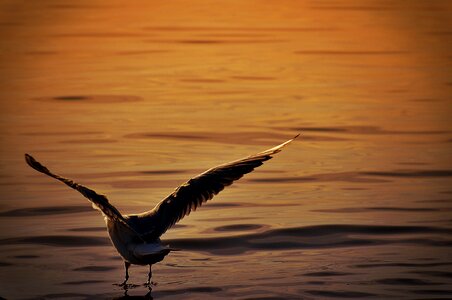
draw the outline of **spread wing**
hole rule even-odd
[[[140,228],[146,228],[148,232],[140,232],[145,240],[157,239],[173,225],[205,202],[211,199],[226,187],[246,174],[252,172],[255,168],[260,166],[266,161],[272,158],[273,155],[281,151],[282,148],[294,140],[297,136],[275,147],[248,157],[212,168],[193,178],[177,188],[174,192],[157,204],[154,209],[148,212],[135,216],[134,220],[130,219],[133,223],[138,223]]]
[[[112,220],[120,222],[130,229],[131,229],[124,218],[118,210],[113,206],[109,202],[106,196],[99,194],[92,190],[69,179],[60,176],[51,172],[47,168],[37,161],[29,154],[25,154],[25,159],[29,166],[38,171],[56,179],[62,182],[81,193],[81,194],[92,202],[94,208],[101,210],[104,215]]]

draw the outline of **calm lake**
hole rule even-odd
[[[0,296],[9,299],[116,299],[146,296],[147,267],[131,266],[129,283],[138,285],[126,291],[112,284],[122,282],[124,275],[123,262],[109,241],[103,218],[79,193],[31,169],[24,161],[24,153],[30,153],[53,171],[104,194],[124,214],[147,211],[185,181],[207,169],[276,146],[301,132],[301,136],[276,156],[179,222],[162,237],[165,243],[180,249],[153,266],[153,299],[444,299],[452,297],[452,21],[451,1],[237,1],[61,1],[43,1],[2,1],[0,8],[0,109]]]

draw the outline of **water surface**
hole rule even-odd
[[[451,54],[451,7],[449,1],[340,1],[190,1],[150,2],[90,1],[39,1],[25,4],[4,1],[0,18],[1,125],[0,198],[0,296],[11,299],[120,299],[125,292],[112,284],[123,280],[123,263],[108,240],[103,219],[81,195],[27,167],[22,154],[31,153],[51,169],[107,195],[123,214],[148,210],[180,184],[210,167],[272,147],[302,132],[301,137],[273,159],[221,193],[165,234],[164,241],[180,250],[153,267],[153,299],[443,299],[452,297],[452,198]],[[130,282],[136,285],[127,292],[132,296],[146,296],[147,267],[132,266]]]

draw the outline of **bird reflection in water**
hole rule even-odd
[[[130,299],[137,299],[150,300],[154,299],[152,296],[152,290],[151,286],[148,286],[149,290],[145,295],[141,296],[133,295],[135,296],[128,295],[128,291],[133,288],[138,287],[138,285],[128,284],[121,286],[124,288],[124,292],[123,296],[113,298],[113,300]]]

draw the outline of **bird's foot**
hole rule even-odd
[[[114,283],[113,285],[120,287],[126,287],[127,285],[127,281],[125,281],[121,283]]]
[[[121,287],[126,290],[129,289],[138,287],[139,285],[129,283],[131,284],[129,284],[125,282],[123,282],[118,284],[119,283],[112,284],[119,287]]]
[[[148,282],[150,281],[147,282],[145,283],[144,284],[145,287],[149,287],[149,288],[153,286],[157,286],[158,283],[153,281]]]

